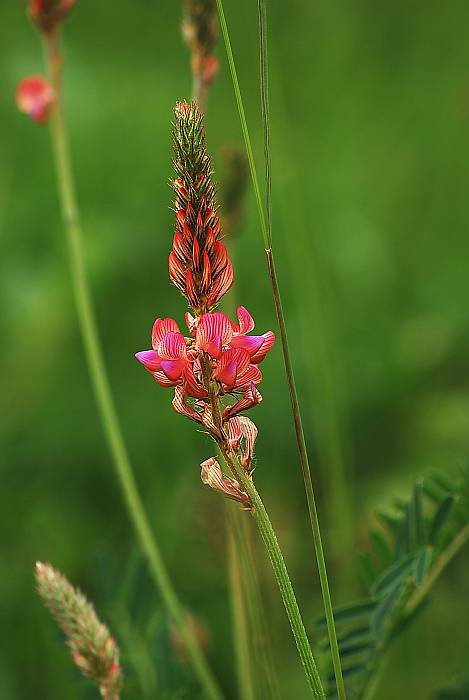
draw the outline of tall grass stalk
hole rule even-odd
[[[222,0],[216,0],[235,93],[259,214],[261,229],[281,340],[297,443],[305,487],[318,567],[332,658],[339,700],[345,700],[345,689],[343,680],[331,599],[318,517],[296,386],[290,354],[285,321],[276,271],[272,242],[271,212],[270,125],[268,91],[268,70],[266,24],[266,8],[263,0],[258,0],[259,25],[260,29],[260,57],[262,110],[264,129],[264,142],[266,177],[266,202],[267,216],[265,215],[249,132],[225,15]]]
[[[226,504],[227,518],[228,562],[233,629],[237,662],[238,689],[240,700],[255,700],[256,695],[254,687],[252,665],[254,660],[251,648],[247,610],[245,599],[245,578],[241,562],[241,553],[240,548],[243,544],[236,532],[236,527],[239,522],[239,515],[233,511],[231,502]]]
[[[92,384],[107,443],[128,513],[148,562],[153,579],[173,622],[185,644],[195,672],[207,698],[221,700],[222,694],[202,653],[187,625],[184,610],[174,589],[142,503],[121,431],[106,371],[96,325],[92,301],[87,279],[82,242],[82,234],[69,153],[61,97],[61,57],[59,49],[59,34],[55,32],[45,37],[44,41],[47,69],[56,93],[56,102],[50,116],[52,141],[62,215],[68,248],[72,281],[78,317]]]
[[[306,379],[310,386],[310,394],[314,407],[313,418],[316,429],[317,459],[327,508],[326,513],[328,530],[334,534],[333,541],[329,541],[329,551],[340,560],[341,570],[340,580],[335,582],[335,592],[346,591],[350,596],[351,588],[355,587],[354,572],[348,562],[348,556],[353,546],[353,484],[350,466],[350,449],[345,415],[346,411],[346,393],[341,369],[340,344],[337,339],[336,317],[333,293],[324,258],[312,227],[307,225],[301,210],[304,193],[299,191],[291,143],[285,143],[285,134],[289,133],[286,106],[281,87],[277,82],[276,120],[277,132],[281,137],[278,143],[283,170],[292,176],[282,178],[282,196],[277,200],[282,229],[290,228],[295,234],[284,248],[285,254],[290,264],[290,281],[296,296],[298,308],[304,303],[304,283],[297,273],[297,260],[306,258],[310,261],[311,273],[308,278],[309,293],[306,304],[311,313],[299,313],[299,329],[305,354],[304,358],[308,368]],[[269,81],[271,85],[277,73],[271,69]],[[311,319],[313,319],[314,332],[311,336]],[[311,355],[314,355],[314,367],[311,367]],[[268,54],[272,65],[272,50]]]

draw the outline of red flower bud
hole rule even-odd
[[[29,14],[31,18],[42,32],[48,33],[52,32],[73,7],[77,0],[29,0]]]
[[[47,80],[40,76],[29,76],[21,81],[17,88],[16,95],[16,101],[18,109],[29,116],[37,123],[43,123],[47,121],[55,99],[55,93],[53,87]]]

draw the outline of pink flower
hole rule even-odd
[[[18,85],[16,93],[16,101],[18,109],[22,112],[30,116],[33,121],[41,124],[47,121],[55,99],[55,93],[51,84],[44,78],[35,74],[24,79]]]
[[[233,323],[224,313],[220,312],[207,313],[202,316],[197,326],[195,334],[197,348],[206,352],[216,359],[220,359],[222,355],[222,350],[230,348],[235,349],[242,349],[248,353],[251,365],[257,365],[262,361],[275,342],[275,334],[271,331],[259,336],[250,336],[246,335],[254,328],[254,320],[247,310],[241,306],[238,310],[238,324]],[[194,319],[189,313],[186,318],[189,328],[193,333]]]
[[[233,336],[230,342],[231,347],[245,349],[250,355],[250,362],[255,365],[259,364],[265,357],[268,351],[273,347],[275,340],[275,335],[272,331],[268,331],[264,334],[259,336],[250,336],[246,335],[255,328],[254,320],[245,307],[241,306],[237,309],[238,324],[232,323],[233,332]]]
[[[251,384],[257,384],[261,382],[262,378],[262,374],[258,367],[250,364],[250,357],[248,352],[240,348],[229,348],[223,352],[221,357],[212,373],[212,378],[217,380],[221,383],[224,390],[228,392],[236,390],[240,390]]]
[[[189,363],[187,355],[186,343],[184,337],[180,332],[177,322],[170,318],[161,319],[157,318],[154,324],[152,334],[152,345],[153,349],[136,353],[136,357],[155,378],[158,383],[163,386],[175,386],[181,381],[184,371]]]
[[[189,355],[186,339],[182,334],[176,321],[170,318],[157,318],[154,324],[152,332],[152,349],[136,353],[136,357],[154,377],[158,384],[165,387],[184,385],[187,395],[197,398],[207,397],[206,390],[202,387],[193,370],[200,371],[200,367],[196,366],[194,358]]]

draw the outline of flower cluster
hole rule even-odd
[[[122,681],[122,673],[119,661],[119,650],[107,627],[98,619],[93,606],[79,590],[73,587],[67,579],[50,565],[39,562],[36,565],[36,583],[38,593],[65,635],[74,661],[82,674],[98,683],[103,700],[119,700]]]
[[[76,0],[29,0],[29,14],[31,18],[38,27],[41,32],[48,33],[53,32],[75,4]]]
[[[234,452],[249,476],[253,472],[252,461],[257,429],[253,422],[241,413],[263,401],[258,386],[262,379],[260,365],[276,339],[272,330],[260,335],[251,335],[255,321],[243,305],[238,308],[236,322],[214,308],[233,283],[233,269],[221,237],[220,225],[216,212],[210,159],[206,152],[202,115],[196,104],[177,103],[175,111],[174,139],[176,179],[173,183],[176,194],[176,230],[169,260],[170,279],[187,298],[192,312],[186,313],[187,335],[182,333],[176,321],[170,318],[156,318],[152,333],[152,349],[136,353],[137,358],[162,387],[175,387],[173,406],[176,411],[202,425],[222,448]],[[217,462],[213,458],[202,464],[202,481],[246,505],[249,500],[237,481],[223,475]]]

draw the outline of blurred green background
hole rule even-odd
[[[294,1],[270,4],[274,234],[292,349],[313,465],[334,600],[343,603],[362,591],[356,553],[364,547],[374,509],[407,492],[414,479],[433,466],[451,472],[467,459],[469,438],[468,192],[469,188],[469,4],[464,0],[451,2]],[[33,569],[36,559],[51,561],[87,592],[124,647],[123,663],[129,670],[129,697],[198,698],[191,674],[172,661],[164,611],[149,581],[114,478],[91,391],[77,327],[47,132],[15,111],[14,88],[23,75],[42,71],[41,48],[21,1],[1,3],[0,136],[0,414],[0,699],[10,700],[94,698],[95,692],[73,669],[53,624],[34,594]],[[209,441],[170,409],[171,393],[160,389],[132,357],[147,346],[153,320],[158,314],[183,320],[184,302],[166,278],[173,225],[169,191],[171,110],[176,99],[190,96],[189,57],[180,37],[180,3],[143,0],[79,2],[66,26],[65,101],[96,311],[119,415],[148,512],[179,595],[208,631],[209,658],[229,698],[236,697],[226,563],[224,504],[200,484],[198,464],[214,452]],[[322,606],[279,346],[264,363],[263,403],[252,416],[259,427],[257,482],[276,525],[310,632]],[[427,611],[396,646],[378,698],[428,698],[468,664],[468,553],[462,553],[437,586]],[[276,327],[251,189],[236,249],[236,299],[251,311],[261,332]],[[226,10],[260,170],[262,143],[258,87],[256,2],[227,0]],[[284,612],[263,551],[258,549],[259,568],[283,697],[304,698],[307,693]],[[221,178],[221,146],[242,142],[224,49],[219,43],[220,75],[211,92],[207,120],[208,142]],[[143,688],[134,680],[129,649],[150,624],[153,644],[139,659]]]

